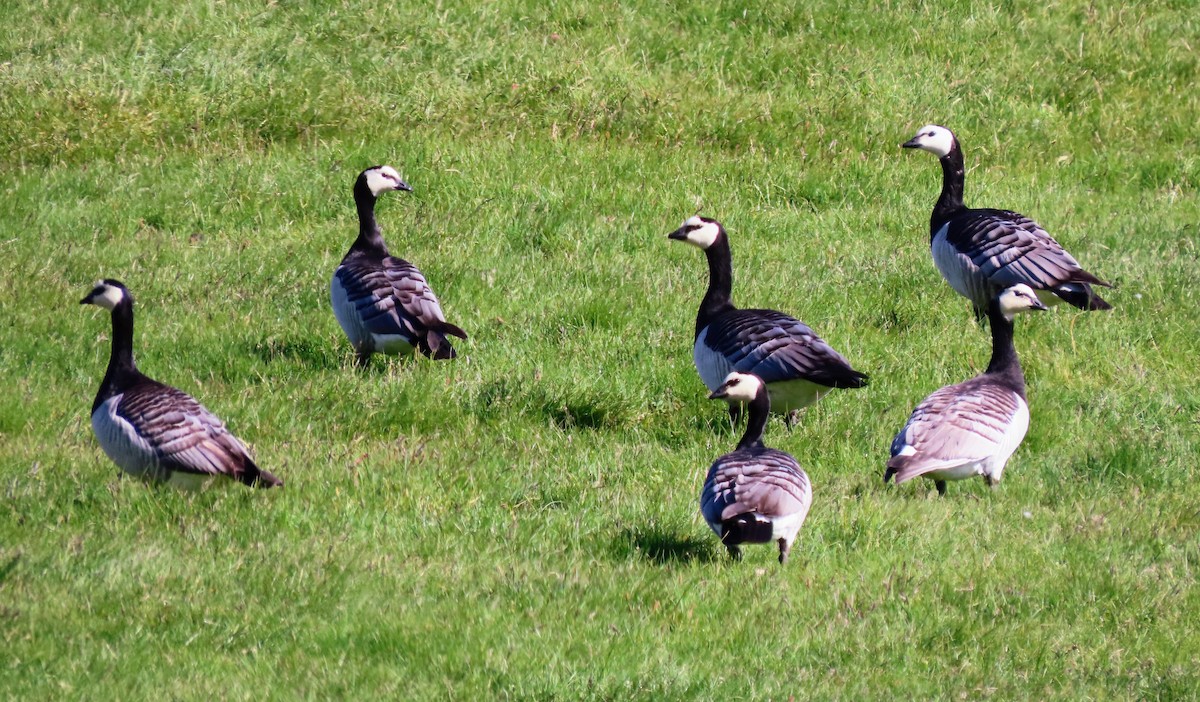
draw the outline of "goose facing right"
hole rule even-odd
[[[365,169],[357,177],[353,190],[359,221],[359,234],[335,271],[331,283],[331,300],[335,316],[355,350],[358,364],[365,367],[373,353],[407,355],[416,350],[433,359],[453,359],[457,354],[446,336],[468,337],[462,329],[446,321],[439,302],[423,275],[412,263],[390,255],[375,217],[375,204],[381,194],[392,191],[412,191],[392,166],[383,165]]]
[[[1044,304],[1053,305],[1065,302],[1084,310],[1109,310],[1112,306],[1097,295],[1092,286],[1112,286],[1082,268],[1036,221],[1013,211],[985,208],[966,208],[963,199],[965,173],[962,149],[953,131],[938,125],[926,125],[901,147],[927,151],[938,157],[943,173],[943,186],[930,218],[931,251],[936,267],[953,289],[971,302],[977,318],[982,319],[992,298],[1003,289],[1022,282],[1032,288]]]
[[[1013,319],[1016,314],[1048,308],[1028,285],[1018,284],[1002,291],[990,303],[987,311],[993,346],[992,356],[986,371],[973,379],[936,390],[915,408],[905,426],[893,439],[884,477],[885,483],[894,478],[897,485],[919,476],[933,479],[940,496],[946,493],[946,481],[982,476],[987,484],[994,487],[1001,479],[1006,463],[1021,443],[1027,431],[1030,417],[1026,398],[1024,377],[1013,342]]]
[[[802,322],[784,313],[769,309],[738,309],[732,302],[732,273],[731,250],[727,234],[721,223],[709,218],[693,215],[667,237],[695,246],[705,253],[709,270],[709,283],[696,317],[693,357],[699,376],[710,391],[717,390],[731,371],[754,374],[766,384],[774,411],[794,417],[793,413],[810,405],[834,388],[861,388],[868,384],[868,375],[852,368],[846,359]],[[730,404],[730,416],[736,419],[739,413],[738,405]]]
[[[228,431],[220,420],[189,395],[175,388],[150,379],[138,370],[133,357],[133,298],[126,287],[117,280],[106,279],[96,284],[79,304],[94,304],[110,311],[112,324],[112,346],[107,369],[92,406],[91,424],[98,441],[108,457],[127,473],[147,481],[163,483],[186,490],[195,489],[219,476],[231,478],[251,486],[265,488],[283,485],[283,481],[257,466],[242,443]]]
[[[806,473],[791,455],[765,446],[762,439],[770,408],[770,396],[762,380],[755,375],[732,372],[708,398],[748,404],[748,418],[745,432],[734,451],[718,458],[709,469],[700,497],[700,508],[705,521],[726,547],[732,557],[741,560],[740,545],[748,543],[777,543],[780,565],[785,564],[796,536],[811,507],[812,489]]]

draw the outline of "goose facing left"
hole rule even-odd
[[[777,543],[779,551],[779,563],[785,564],[792,545],[811,507],[812,489],[807,475],[791,455],[765,446],[762,439],[770,407],[770,396],[761,379],[754,375],[733,372],[709,395],[709,399],[721,399],[731,403],[746,403],[749,408],[746,430],[734,451],[718,458],[709,469],[700,497],[701,512],[706,522],[736,560],[741,558],[739,546],[746,543]]]
[[[726,231],[720,223],[710,218],[693,216],[668,235],[670,239],[684,242],[703,250],[708,263],[709,283],[696,317],[693,356],[698,373],[710,392],[718,389],[730,372],[752,373],[765,382],[773,410],[793,417],[792,413],[810,405],[834,388],[861,388],[868,384],[867,375],[852,368],[846,359],[802,322],[784,313],[769,309],[738,309],[732,302],[732,272],[731,249]],[[730,404],[730,415],[736,419],[739,412],[737,404]]]
[[[901,147],[927,151],[938,157],[943,174],[942,190],[930,216],[930,248],[936,267],[953,289],[972,303],[977,319],[984,318],[991,299],[1003,289],[1022,283],[1033,289],[1044,304],[1053,305],[1065,302],[1084,310],[1109,310],[1112,306],[1096,293],[1093,286],[1112,286],[1083,269],[1076,260],[1035,221],[1019,213],[1001,209],[966,207],[963,199],[965,172],[963,152],[958,140],[952,131],[940,125],[926,125]]]
[[[112,323],[112,346],[108,366],[92,407],[91,424],[102,449],[122,470],[144,480],[163,483],[184,489],[197,489],[215,477],[224,476],[251,486],[264,488],[284,485],[283,481],[257,466],[242,443],[228,431],[221,421],[187,393],[151,379],[137,369],[133,356],[133,298],[126,286],[116,280],[107,279],[98,283],[79,303],[97,305],[110,311]]]
[[[358,236],[335,271],[331,283],[331,299],[335,317],[355,349],[358,365],[365,366],[373,353],[410,355],[415,349],[433,359],[451,359],[457,355],[446,336],[468,337],[462,329],[446,321],[438,299],[422,273],[408,261],[391,256],[375,217],[376,200],[385,192],[412,190],[393,167],[384,165],[366,169],[357,176],[353,190],[359,221]]]

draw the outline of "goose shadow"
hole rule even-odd
[[[6,581],[16,568],[23,555],[19,552],[11,557],[3,566],[0,566],[0,586]]]
[[[405,367],[415,362],[414,356],[396,358],[385,354],[375,354],[365,366],[360,366],[350,359],[353,353],[348,347],[344,348],[329,345],[313,339],[268,337],[259,341],[244,344],[246,354],[258,358],[265,366],[280,363],[299,365],[312,370],[339,370],[348,366],[361,373],[373,375],[387,374],[391,365],[397,363]]]
[[[614,540],[613,549],[617,555],[627,556],[635,554],[657,565],[700,563],[709,563],[715,561],[719,555],[714,551],[710,540],[680,535],[672,531],[655,526],[650,527],[634,527],[622,529]]]

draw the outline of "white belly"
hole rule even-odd
[[[771,399],[771,406],[772,412],[784,414],[807,407],[813,404],[834,388],[817,384],[810,381],[799,380],[784,381],[766,384],[767,389]]]
[[[410,343],[406,337],[399,335],[389,335],[371,334],[370,336],[374,350],[379,353],[391,355],[406,355],[413,352],[414,346]]]
[[[785,539],[789,544],[793,542],[805,520],[808,512],[808,507],[790,515],[774,518],[772,522],[772,541],[782,538]]]

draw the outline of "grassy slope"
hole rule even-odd
[[[550,699],[868,697],[1188,698],[1197,695],[1199,490],[1193,482],[1200,393],[1195,377],[1197,311],[1197,16],[1187,1],[1135,8],[1071,2],[949,3],[695,3],[505,3],[482,9],[418,8],[416,3],[131,2],[3,7],[0,46],[0,381],[0,638],[0,690],[15,697],[362,697]],[[923,484],[887,490],[878,483],[889,439],[921,396],[986,364],[987,340],[929,263],[925,222],[940,180],[933,158],[896,148],[927,120],[953,125],[968,151],[968,202],[1013,207],[1037,217],[1092,271],[1118,284],[1112,315],[1057,313],[1020,321],[1019,343],[1031,388],[1032,428],[999,490],[959,483],[940,501]],[[762,548],[730,564],[697,516],[696,497],[705,467],[736,440],[703,395],[690,361],[690,328],[704,279],[700,255],[663,237],[698,206],[727,223],[734,241],[738,300],[795,312],[875,379],[869,389],[827,397],[792,435],[773,423],[767,441],[796,454],[816,482],[815,508],[786,571]],[[108,354],[108,320],[75,302],[98,276],[121,277],[138,297],[137,357],[147,373],[197,395],[252,445],[262,464],[288,480],[287,490],[256,494],[233,486],[189,497],[120,480],[92,438],[86,412]],[[472,333],[456,364],[381,362],[358,374],[327,306],[327,279],[355,231],[348,186],[362,166],[392,162],[418,190],[380,203],[385,237],[429,275],[451,319]]]

